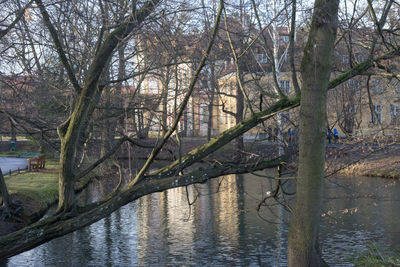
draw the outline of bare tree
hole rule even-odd
[[[314,11],[307,43],[305,47],[301,66],[302,82],[300,121],[299,159],[298,176],[296,186],[296,202],[293,216],[291,220],[290,227],[288,250],[288,266],[324,266],[318,243],[318,236],[323,190],[325,150],[326,93],[329,85],[329,79],[332,63],[332,58],[337,26],[337,16],[339,1],[333,1],[315,0]]]
[[[135,71],[131,69],[131,75],[124,73],[120,64],[118,74],[113,76],[115,69],[110,62],[127,62],[122,44],[131,45],[128,39],[139,36],[143,24],[148,24],[151,19],[162,19],[167,11],[159,6],[159,1],[148,1],[140,4],[121,1],[127,4],[126,14],[117,20],[112,16],[122,10],[113,6],[110,1],[100,2],[109,5],[108,23],[100,22],[94,25],[100,26],[95,39],[96,49],[91,50],[91,44],[77,54],[80,42],[74,40],[80,36],[76,32],[63,35],[60,29],[67,18],[63,17],[76,8],[73,1],[62,2],[46,5],[40,0],[35,0],[64,69],[64,75],[68,77],[70,87],[74,90],[70,116],[57,129],[61,141],[59,191],[59,202],[57,214],[27,227],[23,230],[1,238],[0,257],[8,257],[95,222],[124,205],[144,195],[176,187],[202,182],[224,174],[249,172],[279,165],[283,158],[238,164],[225,164],[204,169],[189,170],[186,169],[260,124],[282,112],[298,107],[302,102],[301,146],[297,198],[294,218],[291,228],[289,250],[289,264],[316,265],[322,264],[317,245],[318,227],[323,183],[326,91],[335,87],[398,55],[398,46],[388,46],[382,54],[371,53],[369,58],[352,66],[329,81],[336,30],[336,16],[338,1],[315,0],[315,7],[302,64],[302,98],[282,96],[273,98],[269,105],[257,111],[247,94],[249,89],[244,81],[242,74],[247,62],[240,59],[249,56],[245,53],[258,37],[247,31],[244,39],[235,43],[228,15],[222,16],[224,1],[220,1],[219,7],[207,46],[200,50],[202,55],[182,97],[181,105],[177,105],[171,122],[166,128],[165,115],[161,114],[161,124],[165,131],[159,133],[159,138],[143,167],[127,186],[116,188],[113,193],[94,203],[84,207],[77,206],[73,185],[101,164],[118,150],[123,143],[127,142],[142,147],[140,142],[131,136],[123,135],[117,140],[111,140],[109,148],[105,147],[101,157],[88,164],[76,164],[82,156],[82,141],[87,139],[95,120],[104,114],[99,111],[104,103],[113,96],[106,91],[113,88],[113,81],[118,84],[131,78],[138,78],[137,89],[146,75],[152,71],[163,79],[163,88],[169,87],[169,78],[177,79],[176,69],[177,63],[173,54],[161,53],[169,55],[158,68]],[[218,33],[218,26],[222,17],[226,19],[223,28],[238,78],[237,94],[242,93],[243,99],[238,98],[239,105],[246,105],[250,111],[246,117],[242,115],[235,125],[208,142],[160,169],[150,173],[150,166],[170,138],[178,129],[203,68],[211,53],[214,40]],[[89,7],[87,21],[101,13],[96,1],[88,1]],[[126,108],[141,108],[147,104],[134,94],[134,100]],[[155,94],[160,100],[165,96],[166,88],[164,94]],[[241,19],[244,25],[245,15],[242,9]],[[236,115],[240,113],[243,107],[238,107]],[[171,70],[167,68],[169,62],[172,66]],[[155,108],[149,107],[157,115]],[[68,42],[68,37],[75,41]],[[85,27],[82,32],[87,33]]]

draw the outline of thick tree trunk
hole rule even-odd
[[[213,133],[212,132],[213,125],[212,123],[213,119],[214,101],[217,88],[217,83],[214,81],[216,80],[215,73],[215,64],[211,65],[211,77],[210,88],[208,88],[210,93],[208,97],[209,101],[208,109],[207,128],[207,141],[210,141]]]
[[[162,86],[162,108],[162,133],[164,134],[167,132],[168,122],[167,123],[168,117],[168,85],[169,83],[167,78],[167,81],[163,81]],[[168,77],[168,74],[167,75]]]
[[[288,266],[320,266],[324,265],[318,246],[318,236],[321,208],[323,198],[325,143],[326,97],[332,63],[333,47],[336,35],[337,23],[337,13],[339,0],[315,0],[314,12],[307,44],[305,48],[301,68],[302,82],[300,118],[299,163],[296,194],[296,200],[294,212],[290,225],[288,255]]]
[[[15,143],[16,139],[16,129],[14,124],[10,118],[10,133],[11,141],[14,141]]]
[[[215,91],[215,87],[212,85],[210,89],[210,94],[209,98],[210,102],[207,108],[208,108],[207,128],[207,141],[210,141],[212,136],[212,130],[213,124],[212,126],[213,114],[214,105]],[[212,82],[213,84],[215,83],[213,82]]]
[[[70,143],[73,142],[72,137],[67,139],[62,139],[61,144],[60,161],[60,171],[58,180],[59,184],[58,189],[59,187],[59,198],[57,211],[59,212],[72,210],[75,206],[76,202],[75,201],[75,195],[74,188],[75,178],[73,173],[74,157],[74,145]]]
[[[236,125],[240,124],[243,120],[244,114],[244,96],[240,88],[239,83],[236,87],[236,111],[235,115]],[[236,155],[237,159],[241,159],[242,152],[244,149],[244,144],[243,135],[240,135],[236,140],[236,145],[237,153]],[[239,79],[243,79],[241,75],[239,75]]]
[[[1,193],[4,210],[3,212],[6,211],[8,211],[8,208],[10,204],[10,199],[7,188],[4,177],[2,173],[2,171],[0,168],[0,193]]]
[[[139,25],[145,20],[159,2],[160,0],[146,1],[139,10],[135,9],[131,15],[110,33],[107,36],[102,44],[98,48],[87,73],[83,88],[78,84],[75,76],[71,69],[59,39],[58,34],[50,19],[49,15],[41,0],[35,0],[40,10],[43,20],[51,35],[61,60],[69,73],[70,80],[79,96],[73,112],[70,118],[57,129],[61,140],[60,166],[59,189],[59,202],[57,212],[64,212],[73,210],[76,202],[73,189],[75,180],[74,168],[75,158],[77,151],[79,139],[87,127],[87,123],[90,119],[94,110],[95,95],[101,95],[102,86],[98,86],[100,78],[112,55],[117,45]]]

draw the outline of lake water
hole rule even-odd
[[[51,241],[36,248],[9,259],[5,266],[183,266],[285,266],[288,228],[288,213],[284,207],[271,201],[257,212],[258,203],[275,187],[276,182],[264,177],[247,174],[226,176],[205,184],[182,188],[171,189],[165,192],[152,194],[123,207],[108,217],[92,225],[60,238]],[[351,259],[361,252],[372,242],[391,248],[400,248],[400,182],[395,180],[363,177],[335,177],[326,181],[326,196],[320,238],[325,260],[333,266],[352,266]],[[287,183],[284,188],[289,192],[293,191],[293,184]],[[102,191],[102,186],[96,186],[92,192]],[[265,171],[257,174],[269,174]]]

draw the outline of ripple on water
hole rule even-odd
[[[202,193],[192,207],[188,206],[185,188],[178,188],[144,197],[135,202],[125,206],[106,218],[88,227],[49,242],[41,246],[11,258],[7,266],[162,266],[166,265],[223,266],[286,266],[287,224],[271,224],[260,218],[255,210],[258,202],[266,188],[265,179],[253,176],[249,179],[236,179],[233,175],[223,179],[218,195],[214,193],[219,183],[205,184],[197,187]],[[351,266],[351,258],[364,250],[369,242],[375,241],[387,246],[400,248],[399,228],[400,214],[398,210],[400,187],[398,183],[389,187],[385,187],[386,181],[379,179],[366,179],[362,178],[344,179],[338,178],[337,182],[344,183],[349,190],[344,190],[340,187],[328,187],[326,191],[329,196],[345,196],[350,192],[350,196],[355,196],[354,189],[362,192],[374,188],[374,193],[385,197],[385,199],[373,199],[372,204],[370,199],[341,197],[324,201],[326,208],[339,215],[332,220],[323,217],[320,235],[324,257],[333,266]],[[260,213],[264,219],[274,222],[279,222],[275,215],[277,214],[287,220],[289,216],[278,206],[272,206],[272,213],[265,209]],[[356,207],[358,211],[352,214],[341,212]],[[192,198],[197,191],[189,186],[189,193]]]

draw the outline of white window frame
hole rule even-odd
[[[259,53],[258,52],[257,57],[256,59],[259,64],[267,64],[268,62],[268,57],[266,53]]]
[[[354,119],[356,115],[357,111],[357,105],[355,104],[350,104],[346,106],[344,112],[345,110],[346,115],[351,116],[352,124],[355,125],[356,123],[355,124],[355,119]]]
[[[375,94],[379,94],[382,93],[382,84],[380,80],[373,80],[372,87],[372,89]]]
[[[359,81],[355,79],[350,79],[349,78],[348,83],[349,88],[353,89],[357,89],[359,86]]]
[[[149,92],[152,94],[158,94],[159,88],[159,84],[157,79],[152,77],[153,78],[149,78],[148,82]]]
[[[364,62],[367,58],[367,56],[365,54],[359,53],[356,58],[357,58],[358,63],[360,63]]]
[[[290,85],[290,80],[280,80],[280,87],[283,93],[285,94],[289,94],[291,90]]]
[[[289,35],[281,35],[280,38],[281,43],[289,43]]]
[[[234,93],[234,89],[233,82],[230,82],[230,86],[229,84],[230,88],[230,93],[233,97]]]
[[[345,54],[341,54],[343,55],[340,55],[342,65],[343,64],[348,64],[349,62],[349,55]]]
[[[396,123],[396,122],[400,117],[400,108],[399,106],[394,104],[390,104],[390,110],[391,122],[392,124]]]
[[[379,120],[379,123],[382,123],[382,104],[375,104],[373,105],[374,109],[374,113],[376,114],[371,114],[371,120],[372,124],[377,125]],[[376,116],[378,120],[376,120],[375,116]]]

